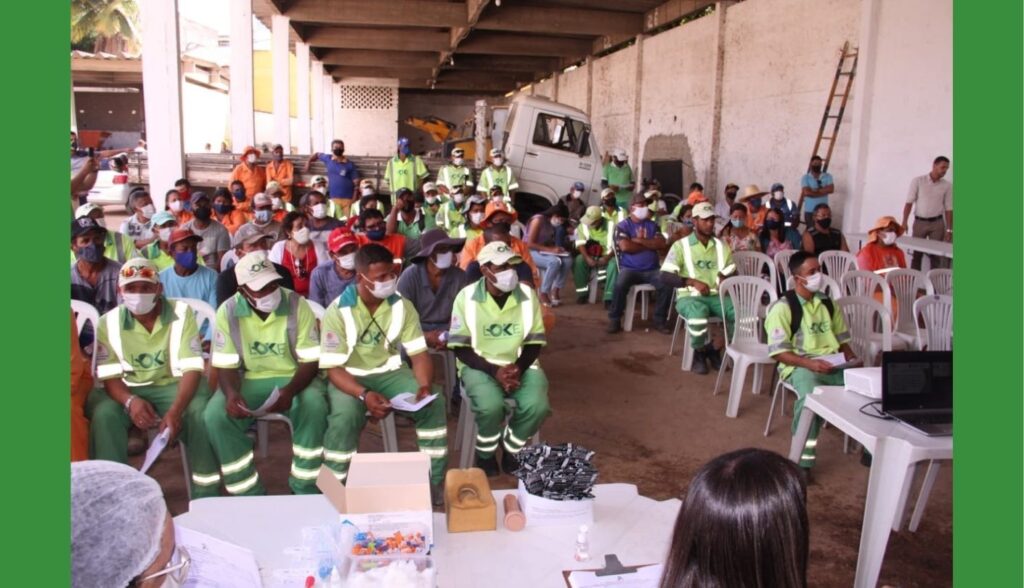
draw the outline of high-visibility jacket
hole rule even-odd
[[[587,242],[592,240],[602,244],[602,254],[606,254],[614,249],[614,234],[613,227],[606,226],[604,230],[595,229],[588,225],[580,223],[577,227],[577,235],[575,243],[576,247],[584,246]]]
[[[238,368],[245,369],[247,378],[290,377],[301,363],[317,362],[320,356],[319,333],[313,313],[303,298],[295,292],[282,288],[282,302],[262,321],[239,293],[225,301],[217,311],[217,322],[213,346],[212,365],[219,368],[234,369]],[[254,328],[265,334],[264,340],[258,340],[252,335]],[[283,326],[284,336],[282,341],[280,319],[285,318]],[[241,318],[251,319],[248,325],[242,325]],[[251,332],[243,336],[244,329]],[[288,346],[286,351],[279,347]]]
[[[479,187],[479,191],[489,194],[492,187],[496,185],[501,186],[504,196],[508,196],[511,190],[518,190],[518,184],[509,165],[505,165],[499,170],[493,166],[489,166],[482,171]]]
[[[437,177],[437,183],[446,187],[450,190],[457,186],[474,186],[472,173],[468,166],[457,166],[449,164],[442,167],[439,171]]]
[[[523,346],[527,344],[546,345],[546,335],[540,306],[531,288],[521,284],[512,291],[502,307],[498,306],[486,288],[485,278],[465,287],[456,297],[453,307],[448,343],[449,347],[471,347],[476,354],[490,363],[502,366],[514,363],[521,354]],[[540,363],[535,361],[531,368],[538,368]]]
[[[169,304],[173,315],[164,310],[158,320],[171,323],[167,344],[167,360],[172,378],[181,378],[186,371],[201,371],[204,367],[202,358],[196,349],[199,345],[195,320],[187,303],[163,298],[162,303],[167,310]],[[98,358],[97,375],[101,380],[134,373],[136,370],[125,351],[122,336],[122,327],[126,320],[125,314],[129,312],[125,307],[119,306],[103,316],[103,328],[99,338],[103,349],[97,348]],[[154,385],[164,385],[166,377],[147,381],[131,381],[131,378],[123,378],[124,383],[131,387]],[[160,349],[145,349],[145,353],[155,358],[159,356]],[[112,356],[107,355],[108,347]]]
[[[660,271],[681,275],[686,278],[694,279],[709,285],[710,294],[716,294],[719,281],[719,274],[727,276],[735,272],[736,267],[732,259],[732,253],[727,244],[715,237],[710,238],[707,246],[701,245],[695,233],[688,237],[675,242],[670,249]],[[696,288],[686,286],[677,290],[677,297],[702,295]]]

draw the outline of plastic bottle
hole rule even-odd
[[[576,561],[586,561],[590,559],[589,548],[588,529],[587,525],[580,525],[575,548],[575,556]]]

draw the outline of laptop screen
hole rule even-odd
[[[882,357],[882,412],[906,410],[951,410],[953,406],[953,396],[952,351],[912,351],[902,352],[883,352]]]

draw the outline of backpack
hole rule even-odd
[[[802,305],[795,290],[789,290],[784,293],[784,297],[791,311],[791,319],[790,323],[791,333],[794,337],[799,331],[801,325],[803,312],[802,311]],[[834,315],[834,303],[829,297],[822,297],[821,300],[828,311],[830,318]]]

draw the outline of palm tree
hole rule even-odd
[[[141,41],[136,25],[138,18],[138,7],[135,0],[71,0],[71,42],[73,48],[91,48],[92,52],[105,52],[117,54],[124,52],[137,53]]]

